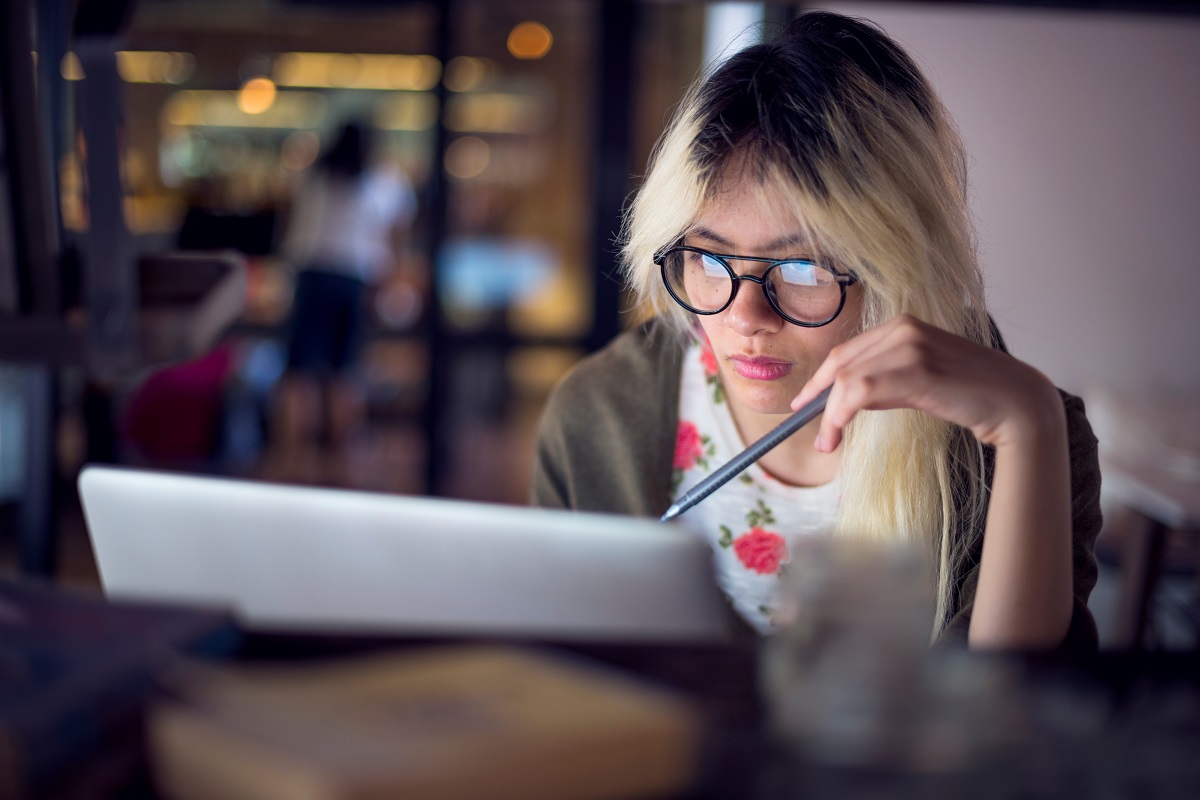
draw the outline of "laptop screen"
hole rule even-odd
[[[178,601],[230,608],[251,629],[506,635],[598,640],[711,640],[725,637],[730,615],[714,583],[709,545],[686,528],[641,518],[539,509],[89,466],[79,476],[80,495],[105,594],[112,597]]]

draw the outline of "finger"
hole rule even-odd
[[[790,405],[793,410],[798,410],[835,382],[839,372],[862,359],[886,349],[902,327],[905,317],[897,317],[884,324],[868,330],[833,348]]]
[[[819,425],[817,434],[814,440],[814,449],[819,452],[830,453],[837,449],[841,442],[844,425],[840,420],[846,418],[843,414],[835,421],[834,416],[838,410],[845,407],[844,397],[845,389],[844,384],[835,383],[832,387],[824,412],[819,419]],[[848,417],[853,418],[853,411]]]
[[[835,380],[823,414],[820,419],[818,431],[813,447],[820,452],[833,452],[841,444],[844,429],[863,406],[863,400],[866,396],[860,385],[863,379],[853,374],[851,369],[843,369]]]
[[[865,410],[884,410],[900,408],[917,408],[926,405],[925,397],[932,377],[923,364],[913,361],[909,354],[899,349],[889,349],[858,362],[839,375],[822,416],[814,447],[820,452],[831,452],[839,446],[844,436],[844,430],[859,412]]]
[[[835,382],[838,373],[870,349],[874,340],[878,338],[877,328],[857,336],[833,348],[791,403],[791,409],[796,410],[802,407]]]

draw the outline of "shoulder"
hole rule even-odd
[[[605,348],[579,362],[550,395],[539,426],[535,459],[533,498],[536,504],[640,514],[661,513],[666,505],[677,413],[683,346],[665,325],[652,321],[619,336]]]
[[[675,335],[657,320],[652,320],[620,335],[604,348],[578,362],[558,386],[551,398],[551,404],[565,400],[590,405],[606,405],[624,400],[646,403],[648,391],[677,382],[684,348]]]
[[[549,396],[542,423],[542,433],[557,430],[568,436],[592,437],[596,430],[650,429],[673,417],[678,403],[678,387],[684,349],[677,336],[662,323],[652,320],[620,335],[604,348],[578,362]]]

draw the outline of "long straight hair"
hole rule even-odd
[[[903,313],[976,342],[990,344],[989,325],[967,197],[966,161],[959,136],[947,112],[911,58],[879,28],[867,22],[827,12],[807,12],[796,18],[775,41],[754,45],[732,56],[691,88],[657,146],[647,176],[625,219],[623,259],[627,280],[643,307],[668,319],[685,336],[693,319],[667,296],[654,263],[655,253],[681,239],[727,181],[752,177],[766,203],[796,217],[822,256],[859,275],[863,295],[861,329],[868,329]],[[962,575],[987,509],[982,447],[967,431],[914,410],[860,412],[845,432],[842,467],[843,496],[837,527],[838,534],[919,544],[932,560],[937,607],[932,635],[937,636],[956,609],[955,577]]]

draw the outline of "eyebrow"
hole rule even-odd
[[[780,237],[770,242],[762,250],[767,251],[774,251],[797,245],[808,243],[808,238],[802,231]],[[733,242],[708,228],[703,226],[698,226],[690,230],[689,234],[711,241],[723,248],[729,249],[734,246]]]

